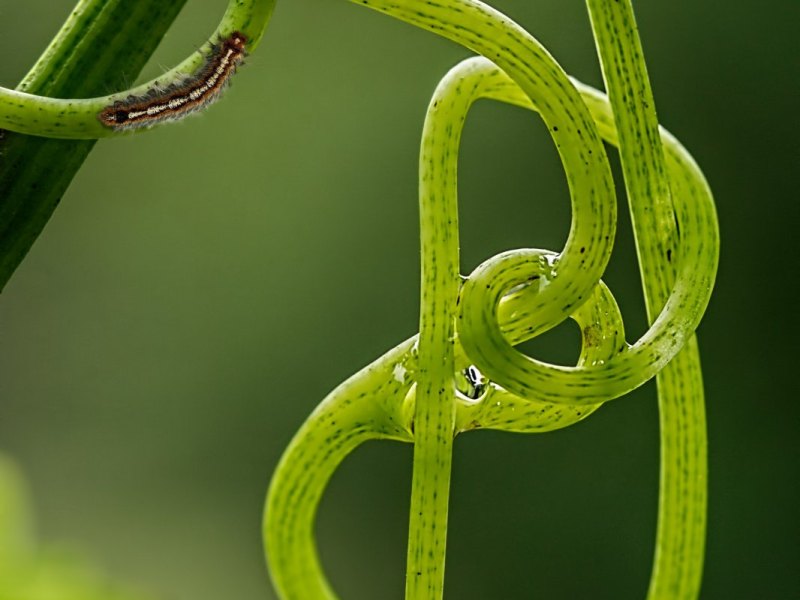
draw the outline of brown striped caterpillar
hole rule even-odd
[[[213,46],[203,65],[197,71],[180,82],[174,83],[163,89],[153,88],[142,96],[130,96],[107,107],[98,114],[98,118],[105,126],[118,130],[124,130],[147,127],[166,120],[177,120],[214,102],[228,84],[238,65],[242,63],[245,53],[246,36],[238,32],[233,32]]]

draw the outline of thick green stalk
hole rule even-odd
[[[621,160],[633,226],[648,317],[651,324],[663,306],[675,281],[675,266],[685,248],[674,219],[674,206],[661,143],[655,106],[631,1],[587,0],[599,56],[617,127]],[[661,461],[656,549],[648,599],[694,599],[699,595],[703,565],[707,496],[707,448],[703,386],[696,338],[692,336],[682,351],[657,376],[659,404]]]

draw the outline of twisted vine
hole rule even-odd
[[[658,536],[648,598],[695,598],[699,592],[704,540],[706,493],[705,423],[701,374],[694,332],[707,305],[716,273],[719,239],[712,197],[699,168],[677,141],[659,126],[630,2],[587,0],[608,96],[570,79],[540,43],[510,19],[477,0],[359,0],[362,4],[457,42],[481,55],[453,67],[437,88],[426,114],[420,157],[421,306],[419,335],[408,339],[337,387],[314,411],[287,448],[273,476],[265,505],[264,536],[267,559],[275,586],[283,598],[336,598],[317,557],[313,530],[316,507],[333,472],[348,454],[369,439],[392,439],[415,444],[405,598],[442,598],[452,446],[455,434],[481,428],[520,432],[541,432],[566,427],[591,415],[602,403],[621,396],[657,375],[662,447]],[[479,97],[514,104],[536,111],[545,122],[562,160],[571,196],[572,224],[562,251],[518,249],[487,259],[463,283],[459,273],[457,160],[461,131],[470,107]],[[97,112],[128,94],[143,94],[193,73],[205,56],[201,50],[154,83],[105,98],[58,100],[0,88],[0,126],[26,134],[80,139],[120,134],[99,124]],[[620,148],[650,327],[633,345],[625,341],[623,320],[612,294],[601,279],[612,249],[616,224],[616,199],[603,141]],[[523,355],[513,346],[555,326],[567,318],[575,319],[582,331],[581,355],[574,368],[548,364]],[[235,30],[245,34],[249,52],[259,43],[275,0],[233,0],[209,44]]]

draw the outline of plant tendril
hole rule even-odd
[[[706,441],[703,390],[695,331],[707,307],[716,274],[719,251],[718,223],[710,190],[692,157],[658,122],[630,1],[586,0],[609,97],[570,78],[536,38],[501,13],[477,0],[352,0],[456,42],[480,55],[458,63],[440,82],[429,105],[422,133],[419,180],[421,287],[419,334],[401,343],[333,390],[305,422],[286,450],[271,481],[265,505],[263,534],[268,567],[280,597],[289,600],[337,598],[320,565],[314,534],[315,511],[330,478],[346,455],[368,440],[385,439],[414,443],[414,454],[405,598],[435,600],[443,597],[450,473],[454,437],[477,428],[529,433],[554,431],[585,419],[601,406],[657,376],[662,449],[658,533],[648,599],[696,598],[700,589],[706,510]],[[562,160],[571,199],[571,228],[563,250],[532,248],[515,249],[488,258],[464,280],[459,273],[457,169],[461,132],[471,105],[480,98],[513,104],[539,113]],[[88,139],[119,134],[99,124],[97,114],[127,95],[141,96],[159,87],[174,85],[196,70],[207,54],[208,46],[156,81],[112,96],[88,99],[53,99],[0,88],[0,127],[32,135]],[[619,147],[650,326],[640,340],[627,344],[623,320],[611,290],[601,280],[613,247],[617,220],[614,186],[603,142]],[[580,356],[575,366],[554,365],[528,357],[513,347],[558,325],[571,317],[582,331]],[[275,0],[232,0],[210,44],[237,30],[251,52],[257,46],[271,15]]]
[[[681,230],[680,244],[672,250],[674,276],[649,331],[631,346],[625,342],[622,318],[610,290],[600,281],[615,234],[615,204],[606,157],[599,140],[619,145],[615,115],[606,96],[569,78],[535,40],[506,18],[480,3],[463,0],[440,2],[386,2],[366,0],[361,3],[454,40],[484,55],[460,63],[443,79],[430,104],[424,128],[420,164],[420,214],[422,254],[420,336],[407,341],[353,377],[320,405],[335,415],[334,405],[364,402],[383,413],[357,441],[385,437],[415,443],[406,588],[406,598],[442,598],[452,436],[459,432],[482,428],[521,432],[543,432],[567,426],[587,417],[604,402],[623,395],[656,375],[687,345],[694,347],[693,333],[706,308],[715,276],[718,256],[718,228],[712,198],[701,172],[688,154],[665,130],[657,130],[655,142],[663,156],[668,205]],[[531,249],[512,250],[487,260],[468,277],[459,291],[456,168],[461,129],[470,105],[481,96],[539,111],[550,131],[563,162],[572,197],[572,227],[562,252]],[[316,507],[327,480],[306,484],[302,510],[292,512],[289,520],[276,499],[297,487],[308,466],[298,459],[313,449],[327,456],[326,445],[341,449],[340,441],[311,438],[313,415],[280,462],[270,487],[264,521],[265,548],[276,587],[283,598],[336,598],[319,567],[312,530]],[[705,511],[704,497],[675,494],[697,471],[675,476],[679,467],[662,454],[662,493],[658,544],[649,598],[666,597],[661,590],[676,589],[673,575],[698,558],[685,550],[685,538],[702,538],[702,526],[687,536],[664,531],[664,513]],[[568,317],[575,319],[583,332],[579,362],[574,368],[548,364],[520,354],[513,346],[553,327]],[[456,375],[471,366],[487,377],[482,394],[476,400],[457,392]],[[662,437],[704,440],[703,422],[677,425],[662,418]],[[698,366],[690,357],[672,376],[689,384],[688,393],[703,398]],[[636,242],[674,240],[673,232],[640,227]],[[678,585],[686,598],[697,596],[700,578],[687,575]],[[381,397],[347,396],[348,386],[387,390]],[[630,203],[648,202],[650,196],[638,191]],[[672,471],[673,486],[665,485],[664,471]],[[300,576],[297,570],[303,563],[312,566]],[[403,431],[385,429],[388,422]]]

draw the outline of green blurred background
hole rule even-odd
[[[280,0],[264,43],[243,68],[226,98],[200,118],[97,146],[34,247],[0,297],[0,449],[16,459],[29,481],[41,539],[63,541],[92,557],[106,573],[166,599],[272,598],[260,546],[261,507],[268,480],[285,445],[311,409],[340,381],[416,330],[418,282],[416,159],[425,106],[439,78],[467,52],[451,43],[346,2]],[[798,598],[798,413],[792,356],[798,335],[789,298],[795,297],[798,145],[798,2],[787,0],[765,3],[678,0],[635,3],[661,122],[692,151],[711,183],[718,205],[724,245],[716,293],[699,331],[706,379],[710,444],[710,514],[703,598]],[[655,531],[659,436],[653,383],[567,430],[532,437],[482,431],[461,437],[456,442],[446,587],[449,598],[643,598],[648,579]],[[467,121],[461,164],[463,272],[500,250],[524,246],[560,249],[567,235],[568,193],[554,147],[537,117],[518,109],[481,102]],[[323,563],[343,599],[402,598],[412,447],[388,442],[367,445],[347,460],[332,482],[321,506],[318,528]],[[532,31],[571,74],[597,87],[601,81],[585,8],[579,0],[494,1],[495,5]],[[1,83],[11,87],[25,74],[73,6],[66,0],[2,2]],[[152,77],[202,43],[225,8],[221,1],[189,3],[145,72]],[[631,339],[645,331],[640,286],[625,212],[607,281],[622,305]],[[527,347],[538,356],[564,362],[578,355],[578,330],[566,325]]]

